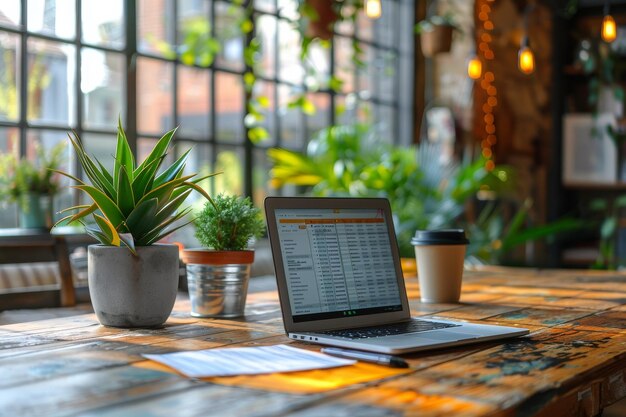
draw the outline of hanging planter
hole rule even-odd
[[[452,20],[451,16],[433,16],[418,23],[415,28],[416,33],[420,35],[421,50],[424,56],[429,57],[435,56],[436,54],[449,52],[451,48],[454,30],[459,30]]]
[[[313,38],[318,38],[324,40],[330,40],[333,36],[334,32],[333,29],[334,25],[339,18],[339,15],[336,10],[334,1],[324,0],[306,0],[300,6],[301,15],[306,16],[308,23],[305,32],[308,37]]]
[[[432,57],[439,53],[445,53],[451,51],[452,38],[454,27],[450,26],[441,26],[437,25],[430,31],[422,33],[420,39],[422,52],[425,57]]]

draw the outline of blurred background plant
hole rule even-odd
[[[60,142],[48,151],[44,150],[39,143],[35,143],[36,157],[35,161],[25,158],[18,158],[12,154],[6,154],[0,155],[0,203],[17,202],[22,211],[28,211],[28,196],[33,194],[52,197],[59,191],[60,178],[53,170],[59,169],[64,161],[65,142]]]
[[[600,241],[598,257],[592,267],[596,269],[609,269],[614,270],[621,266],[626,265],[626,260],[619,255],[623,251],[617,250],[616,245],[620,244],[618,235],[620,227],[619,226],[620,211],[626,207],[626,194],[613,199],[598,198],[590,201],[590,210],[598,215],[599,221],[596,222],[598,228]]]
[[[331,126],[321,131],[310,141],[305,154],[283,149],[270,149],[268,154],[274,165],[271,171],[271,184],[275,188],[288,184],[307,187],[313,196],[388,197],[392,206],[401,255],[407,257],[414,256],[410,240],[416,230],[461,227],[466,229],[472,243],[468,249],[467,257],[478,263],[496,263],[502,260],[505,253],[518,245],[580,226],[576,221],[565,219],[555,223],[529,228],[527,215],[532,203],[526,202],[506,214],[502,207],[504,201],[510,202],[515,188],[511,167],[501,165],[491,171],[484,169],[485,161],[481,158],[473,160],[469,158],[460,162],[441,163],[439,147],[425,142],[418,147],[398,147],[385,142],[370,126],[365,125]],[[478,210],[477,216],[471,215]]]

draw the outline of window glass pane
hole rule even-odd
[[[21,25],[20,21],[21,11],[21,1],[15,0],[0,0],[0,25],[10,27],[16,27]]]
[[[209,70],[192,68],[194,67],[178,66],[178,113],[179,135],[183,137],[190,137],[204,139],[209,139],[210,133],[210,79],[211,73]]]
[[[112,173],[114,165],[114,155],[115,153],[117,140],[116,135],[112,134],[83,133],[81,137],[84,143],[85,148],[88,154],[93,158],[97,158],[108,171]],[[85,174],[83,173],[83,178],[86,178]]]
[[[197,174],[197,177],[202,177],[213,173],[212,166],[212,145],[203,143],[181,141],[177,141],[175,146],[176,148],[176,156],[179,157],[188,150],[192,149],[188,157],[184,174],[187,175]],[[206,199],[196,192],[193,192],[186,201],[193,204],[194,209],[201,209],[204,205]],[[199,183],[200,186],[213,196],[213,181],[209,178]]]
[[[350,18],[354,12],[354,7],[345,5],[342,8],[342,19],[335,24],[335,32],[346,35],[351,36],[354,34],[354,26]]]
[[[265,197],[278,194],[276,189],[270,187],[269,180],[270,179],[269,174],[272,166],[267,156],[267,150],[265,149],[258,148],[254,150],[253,157],[253,197],[252,199],[255,206],[261,208],[264,206],[264,201]]]
[[[26,154],[29,160],[37,160],[37,147],[40,145],[44,152],[49,151],[55,146],[60,143],[66,144],[63,151],[63,160],[58,168],[63,171],[75,176],[76,172],[73,160],[74,154],[68,142],[66,132],[45,130],[38,130],[30,129],[27,133]],[[76,184],[68,178],[59,174],[54,174],[54,177],[59,181],[60,187],[58,192],[55,196],[53,202],[53,212],[55,221],[64,216],[57,214],[58,210],[73,206],[73,190],[68,186]]]
[[[309,52],[306,61],[307,75],[305,81],[307,88],[311,91],[315,91],[323,88],[327,88],[330,77],[330,48],[322,46],[320,43],[315,43],[309,46]]]
[[[357,68],[358,84],[358,89],[359,95],[363,98],[368,98],[372,96],[373,92],[373,85],[376,80],[375,76],[377,68],[374,59],[375,48],[365,44],[360,44],[363,51],[362,58],[366,65]]]
[[[244,66],[243,60],[244,38],[241,34],[240,25],[244,15],[244,11],[242,8],[221,2],[215,2],[215,11],[216,15],[215,20],[215,33],[221,44],[221,50],[216,60],[216,64],[220,67],[236,70],[243,70]]]
[[[354,54],[352,45],[352,41],[350,38],[342,37],[335,37],[335,73],[343,82],[343,86],[342,91],[347,92],[353,92],[355,88],[354,75],[354,65],[352,60]]]
[[[371,123],[373,120],[373,111],[371,102],[362,100],[358,100],[357,104],[356,113],[356,121],[363,123]]]
[[[260,112],[265,119],[259,124],[266,129],[269,134],[269,138],[266,139],[261,143],[265,146],[274,145],[276,142],[277,134],[275,122],[275,102],[274,98],[275,94],[275,84],[261,81],[256,81],[254,88],[254,97],[258,105]]]
[[[216,107],[216,137],[218,141],[236,142],[243,143],[244,135],[243,125],[244,109],[244,90],[242,84],[242,80],[240,76],[220,72],[216,74],[216,81],[215,85],[216,91],[215,103]]]
[[[258,38],[260,43],[260,56],[255,61],[258,68],[257,74],[269,78],[273,78],[275,74],[274,62],[275,58],[275,46],[277,26],[277,20],[275,17],[267,15],[262,15],[257,20],[257,25],[256,29]]]
[[[278,112],[280,120],[281,138],[281,146],[298,149],[302,148],[303,144],[303,121],[302,114],[299,108],[290,108],[289,103],[292,102],[296,96],[302,92],[296,91],[289,87],[284,85],[279,85],[278,90],[278,95],[279,107]]]
[[[173,75],[173,64],[148,58],[139,57],[137,60],[137,116],[138,130],[143,133],[149,133],[161,135],[166,131],[173,128],[173,88],[172,83]]]
[[[0,120],[17,120],[19,117],[20,94],[18,94],[18,87],[19,43],[19,36],[0,31],[0,81],[0,116]]]
[[[304,71],[300,58],[300,35],[290,22],[280,20],[278,25],[279,45],[279,78],[284,81],[300,85],[303,81]]]
[[[223,173],[214,177],[215,190],[215,194],[224,193],[231,195],[243,195],[244,190],[243,177],[244,156],[242,147],[233,147],[219,146],[217,151],[215,171],[222,171]]]
[[[280,15],[288,18],[293,20],[299,18],[298,7],[298,0],[278,0],[278,7]]]
[[[381,105],[376,106],[375,118],[375,122],[379,131],[383,133],[381,136],[382,137],[392,143],[396,138],[394,136],[396,129],[396,121],[395,117],[396,113],[393,107]]]
[[[28,30],[32,32],[36,32],[67,39],[75,37],[75,0],[58,0],[54,1],[40,0],[29,0],[27,12],[28,14]]]
[[[308,97],[311,102],[315,105],[316,110],[313,115],[307,115],[307,141],[311,139],[313,135],[322,129],[330,125],[331,122],[330,117],[330,97],[328,94],[309,94]]]
[[[263,12],[267,12],[272,13],[276,11],[276,0],[254,0],[254,5],[255,9]]]
[[[19,154],[19,130],[16,128],[6,128],[0,127],[0,157],[4,154],[11,153],[16,156]],[[0,201],[0,227],[4,228],[17,226],[17,208],[15,204],[2,201]],[[0,169],[0,176],[4,176],[3,175]]]
[[[373,32],[374,32],[373,28],[374,24],[372,19],[368,18],[362,10],[357,13],[357,29],[356,34],[358,39],[373,41]],[[383,14],[385,13],[384,8],[385,10],[386,2],[383,6]]]
[[[357,105],[356,95],[352,94],[346,96],[336,96],[335,101],[336,105],[336,119],[338,124],[354,124],[357,119],[356,112],[356,103]]]
[[[28,91],[28,121],[65,125],[73,125],[75,118],[75,68],[76,62],[75,49],[73,45],[30,38],[27,45],[28,51],[28,63],[27,74],[29,86]]]
[[[395,1],[383,1],[382,15],[377,19],[375,21],[373,29],[376,42],[387,47],[394,47],[394,32],[400,29],[396,27],[397,23],[397,17],[398,7]]]
[[[122,120],[125,120],[125,94],[124,89],[125,81],[125,57],[121,54],[106,52],[90,48],[83,48],[81,52],[81,91],[83,95],[83,101],[84,123],[86,128],[100,128],[109,130],[115,128],[117,119],[121,116]]]
[[[0,153],[12,153],[17,156],[19,152],[19,130],[16,128],[8,128],[0,127]]]
[[[137,162],[138,164],[142,163],[152,150],[157,143],[158,140],[154,138],[138,138],[137,143]]]
[[[209,2],[200,0],[183,0],[177,2],[178,11],[177,42],[181,61],[188,66],[194,64],[207,67],[213,62],[216,57],[215,45],[216,41],[212,38],[211,31]]]
[[[124,12],[124,0],[82,0],[81,11],[82,16],[81,21],[82,38],[84,43],[96,44],[117,49],[122,49],[125,45]]]
[[[377,49],[376,53],[376,57],[372,65],[375,69],[374,78],[378,83],[376,90],[376,95],[380,98],[389,101],[398,100],[395,87],[395,83],[397,75],[397,56],[393,51]]]
[[[138,50],[141,52],[165,56],[173,58],[175,54],[174,46],[175,42],[174,24],[173,20],[169,17],[173,15],[174,8],[174,0],[163,0],[158,3],[161,7],[156,7],[154,0],[137,0],[137,24]]]

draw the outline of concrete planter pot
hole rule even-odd
[[[189,249],[183,251],[182,259],[186,263],[189,294],[192,308],[191,315],[195,317],[222,317],[227,318],[240,317],[244,315],[245,305],[250,274],[250,267],[254,260],[254,251],[250,250],[238,251],[218,251],[199,249]]]
[[[148,328],[161,326],[168,318],[173,308],[177,293],[179,259],[177,245],[155,245],[136,248],[138,256],[134,256],[127,248],[101,245],[91,245],[88,249],[88,276],[89,290],[94,310],[101,324],[106,326],[126,328]]]

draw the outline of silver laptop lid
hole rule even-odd
[[[268,197],[264,202],[284,324],[287,332],[318,331],[384,324],[410,318],[410,313],[400,263],[389,202],[385,199],[318,198],[292,198]]]

